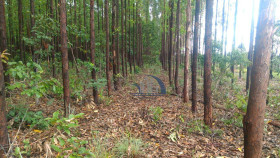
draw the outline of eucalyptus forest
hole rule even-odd
[[[149,158],[230,157],[259,158],[264,157],[280,158],[280,11],[280,2],[276,0],[199,0],[0,0],[0,158],[23,158],[27,157],[42,158],[67,158],[140,158],[145,157]]]

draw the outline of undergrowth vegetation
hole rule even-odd
[[[7,116],[10,129],[27,129],[40,133],[49,130],[55,131],[49,142],[50,147],[56,157],[92,157],[96,158],[121,157],[140,157],[144,155],[143,151],[148,147],[148,143],[141,139],[130,134],[125,134],[117,139],[113,139],[108,135],[100,135],[98,131],[91,130],[91,137],[84,138],[79,128],[79,122],[84,118],[84,114],[75,114],[75,110],[66,119],[60,111],[53,112],[52,117],[47,117],[43,110],[29,110],[36,105],[25,99],[16,102],[8,100],[9,106],[9,111]],[[8,72],[12,77],[13,82],[7,86],[10,94],[22,96],[29,96],[34,99],[48,98],[49,105],[53,104],[52,100],[60,100],[62,97],[62,82],[53,78],[47,79],[41,78],[49,73],[43,70],[38,64],[32,63],[25,65],[20,62],[10,63],[10,68]],[[228,115],[222,116],[220,121],[227,128],[235,127],[242,131],[243,124],[242,121],[247,108],[248,95],[242,88],[239,82],[237,82],[231,86],[232,75],[216,73],[212,78],[215,78],[213,86],[213,95],[219,106],[229,111]],[[89,63],[78,61],[77,67],[79,71],[79,76],[75,76],[70,83],[70,86],[73,91],[72,96],[73,101],[80,101],[87,98],[87,94],[86,90],[94,86],[98,88],[100,99],[103,105],[110,106],[113,102],[112,98],[107,96],[104,88],[106,85],[106,78],[99,79],[95,82],[89,80],[90,76],[90,72],[94,66]],[[187,120],[184,115],[178,115],[177,120],[181,123],[174,125],[176,127],[171,129],[166,138],[175,143],[184,137],[181,130],[187,131],[188,135],[200,135],[211,138],[216,137],[222,138],[225,135],[226,129],[211,129],[204,124],[202,120],[198,119]],[[160,106],[152,106],[147,111],[153,125],[161,127],[166,119],[165,110]],[[15,157],[28,156],[32,155],[31,143],[28,138],[21,141],[22,146],[14,148],[13,154]],[[280,99],[277,87],[270,87],[269,92],[268,105],[273,108],[279,108],[278,103]],[[149,73],[161,73],[158,71],[160,64],[152,66],[146,64]],[[167,95],[172,94],[174,88],[172,85],[167,87]],[[200,89],[203,85],[203,80],[200,76],[197,81]],[[280,114],[279,111],[273,114],[274,118],[280,120]],[[138,74],[147,73],[136,67]],[[131,75],[130,77],[133,81],[137,81],[137,77]],[[77,70],[74,66],[70,73],[76,73]],[[124,84],[130,85],[131,82],[125,80]],[[32,71],[37,68],[36,72]],[[168,104],[172,104],[171,100]]]
[[[108,144],[109,137],[101,137],[98,131],[92,131],[92,140],[88,140],[83,138],[79,129],[79,119],[83,118],[83,113],[75,115],[71,114],[67,118],[63,117],[59,111],[54,112],[52,118],[41,118],[41,112],[36,113],[25,111],[24,115],[26,120],[22,119],[23,122],[29,123],[29,119],[35,120],[34,124],[28,125],[29,128],[33,127],[40,130],[37,130],[38,133],[45,129],[51,129],[55,131],[51,140],[50,144],[48,144],[55,153],[56,157],[61,158],[65,157],[74,158],[81,158],[85,157],[92,158],[125,157],[133,158],[144,155],[143,150],[148,146],[140,138],[136,138],[129,134],[124,135],[121,139],[115,141],[114,145]],[[13,153],[13,156],[21,158],[23,156],[31,156],[31,150],[30,143],[28,139],[23,140],[23,147],[16,147]],[[37,118],[27,118],[34,115],[38,115]],[[40,115],[39,121],[40,120],[44,122],[37,122]],[[18,114],[21,116],[24,114],[20,113]],[[39,124],[42,126],[35,126]],[[46,155],[49,156],[55,156],[53,155]]]

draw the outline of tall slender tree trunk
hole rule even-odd
[[[269,80],[269,73],[270,57],[272,50],[272,44],[274,20],[274,1],[268,0],[261,0],[260,3],[258,23],[257,29],[255,49],[253,64],[252,68],[251,83],[247,111],[243,121],[244,139],[244,158],[258,158],[262,157],[262,147],[264,124],[264,118],[266,105],[267,91],[268,84]]]
[[[75,58],[78,58],[78,36],[75,36],[74,39],[75,39],[74,43],[75,41],[74,46],[74,52]],[[77,0],[74,0],[74,25],[77,26]]]
[[[178,78],[179,74],[180,56],[181,52],[180,51],[180,33],[179,35],[180,27],[180,0],[178,0],[177,5],[176,22],[176,36],[177,40],[176,47],[176,60],[175,77],[174,83],[175,85],[175,91],[178,95],[180,93],[179,90],[179,82]]]
[[[139,39],[140,37],[139,44],[139,61],[141,67],[142,61],[142,40],[143,36],[142,31],[142,22],[140,14],[140,12],[139,10],[138,16],[139,30]]]
[[[30,0],[30,17],[31,31],[31,35],[34,39],[35,37],[35,32],[33,31],[32,30],[35,24],[35,11],[34,4],[34,0]],[[34,48],[32,45],[31,49],[32,55],[32,59],[34,63],[36,61],[34,52]]]
[[[125,0],[121,0],[121,33],[122,31],[121,35],[122,34],[121,38],[122,36],[121,41],[121,54],[122,58],[121,56],[122,64],[122,74],[124,78],[125,76],[125,51],[124,47],[125,49],[124,36],[125,36],[124,33],[124,11],[123,6],[124,8],[124,3],[123,1]]]
[[[59,10],[59,6],[56,4],[61,3],[57,1],[59,0],[55,0],[55,6],[54,4],[55,8],[56,20],[59,21],[60,21],[59,18],[60,20],[59,13],[60,15]],[[60,38],[58,35],[56,38],[55,48],[56,52],[59,52],[59,46]],[[59,31],[56,33],[59,34]]]
[[[52,73],[54,74],[52,74],[55,79],[56,76],[56,71],[55,56],[55,50],[56,49],[52,48]],[[50,0],[50,15],[53,20],[54,18],[53,3],[53,0]],[[55,39],[57,38],[53,37],[52,36],[53,41],[52,39],[52,44],[54,47],[55,43]]]
[[[200,0],[196,0],[195,15],[195,21],[194,32],[193,49],[192,69],[192,111],[194,114],[197,110],[197,76],[197,66],[198,50],[199,32],[199,25],[200,7]]]
[[[180,41],[180,47],[181,49],[185,47],[185,42],[186,34],[185,34],[181,36]],[[184,56],[185,52],[184,51],[184,55],[183,53],[180,53],[180,64],[183,64],[184,62],[184,58],[185,54]]]
[[[212,45],[212,29],[213,9],[213,0],[206,0],[206,16],[205,25],[208,27],[205,27],[205,46],[204,65],[204,120],[205,124],[211,127],[212,127],[212,101],[211,82],[212,84],[211,77],[211,69],[212,61],[211,63]]]
[[[133,35],[132,39],[133,37],[133,68],[135,74],[136,72],[136,48],[137,50],[136,45],[136,36],[137,28],[136,24],[137,26],[136,21],[136,9],[134,1],[133,4],[133,11],[132,9],[133,15],[133,22],[134,20],[133,27],[133,32],[132,37]]]
[[[60,25],[61,43],[62,62],[62,76],[63,80],[64,98],[64,115],[67,116],[69,115],[70,100],[69,81],[69,75],[68,71],[69,67],[67,42],[67,38],[66,21],[66,0],[60,0]]]
[[[111,85],[109,65],[110,60],[109,59],[109,15],[108,17],[109,7],[108,0],[105,0],[105,20],[106,24],[105,22],[106,26],[105,24],[106,28],[106,74],[107,80],[108,96],[112,95],[111,94]]]
[[[22,41],[23,35],[23,20],[22,5],[22,0],[18,0],[18,13],[19,29],[19,45],[21,60],[25,63],[26,63],[25,58],[25,51],[23,49],[23,39]]]
[[[131,17],[131,12],[130,14],[131,9],[130,9],[131,7],[130,0],[128,0],[128,5],[127,9],[128,15],[128,44],[129,42],[128,47],[128,57],[130,72],[131,75],[132,73],[132,60],[131,60],[132,58],[131,55],[132,57],[131,53],[132,55],[131,50],[131,21],[130,23]]]
[[[170,31],[166,30],[168,31],[165,31],[165,36],[166,38],[165,45],[164,49],[165,47],[165,61],[166,59],[165,63],[166,61],[165,68],[166,72],[168,69],[168,56],[169,52],[168,54],[169,42],[169,36],[168,32]],[[165,27],[167,30],[167,26],[169,23],[168,17],[166,20],[166,27]]]
[[[216,10],[215,25],[215,29],[214,38],[214,42],[217,43],[217,28],[218,18],[217,20],[218,16],[218,0],[216,2]],[[213,69],[213,73],[215,73],[216,63],[214,59],[212,67]],[[214,47],[212,47],[212,51],[214,54]],[[200,30],[201,32],[201,29]]]
[[[236,0],[235,10],[234,23],[234,31],[233,40],[232,51],[235,49],[236,35],[236,28],[237,18],[238,4],[238,0]],[[234,80],[234,72],[235,74],[234,69],[234,63],[232,57],[233,59],[233,56],[231,52],[231,71],[233,75],[232,82],[233,84]]]
[[[169,83],[171,87],[172,83],[172,55],[173,49],[172,44],[173,46],[172,41],[173,43],[172,38],[173,32],[172,34],[173,22],[173,15],[174,1],[172,0],[169,2],[171,13],[170,11],[169,27],[169,46],[168,59],[168,63],[169,79]]]
[[[119,58],[120,60],[119,53],[119,31],[120,33],[119,28],[119,0],[116,0],[116,27],[117,29],[115,35],[116,33],[116,38],[115,36],[116,40],[116,73],[117,75],[116,80],[116,84],[115,89],[118,90],[120,86],[120,82],[119,78],[120,79],[118,74],[120,73],[120,63]]]
[[[97,16],[98,30],[98,34],[100,30],[100,13],[99,0],[97,0]]]
[[[235,49],[236,41],[236,30],[237,20],[238,6],[238,0],[236,0],[235,7],[234,23],[234,32],[233,36],[234,34],[233,38],[233,42],[232,49]]]
[[[201,12],[200,10],[199,23],[199,25],[198,38],[199,36],[198,41],[198,55],[199,53],[203,54],[201,51],[201,42],[204,47],[204,37],[202,41],[201,39],[202,35],[201,31],[202,33],[202,18],[204,14],[204,10],[203,1],[200,1],[200,8]],[[203,66],[200,65],[202,64],[197,64],[199,65],[197,67],[197,73],[200,73],[198,72],[200,68],[201,71],[203,67]],[[198,58],[198,63],[201,62],[200,61]]]
[[[102,17],[103,13],[102,10],[100,14],[100,0],[97,0],[97,4],[96,2],[97,8],[97,19],[98,25],[97,23],[98,27],[97,32],[98,33],[98,37],[100,36],[100,32],[102,31],[101,27],[103,23],[102,21],[103,17],[103,15]],[[99,61],[100,61],[99,64],[100,69],[101,69],[101,65],[102,61],[101,63],[102,58],[100,58]],[[103,50],[103,48],[100,44],[100,46],[98,46],[101,51]],[[101,41],[100,39],[97,41],[101,43]],[[103,0],[101,3],[103,7]],[[101,11],[103,8],[102,6],[102,8]],[[101,16],[101,21],[100,19]]]
[[[140,38],[139,43],[139,66],[142,67],[143,66],[142,63],[142,57],[143,45],[142,38],[143,40],[142,28],[142,24],[140,20],[139,25],[139,40]],[[140,16],[139,14],[139,19],[141,19]]]
[[[186,31],[185,48],[185,58],[184,63],[185,61],[184,74],[184,90],[183,95],[184,101],[185,103],[189,101],[188,86],[189,67],[189,56],[191,45],[191,40],[190,42],[191,34],[191,4],[191,0],[189,0],[187,1],[186,18],[187,20],[186,25]]]
[[[86,0],[83,0],[83,4],[84,10],[83,9],[84,19],[84,25],[85,31],[87,34],[87,23],[86,18],[87,20],[86,15]],[[85,41],[84,45],[84,49],[87,50],[87,42]],[[83,58],[85,59],[87,55],[87,53],[83,53]]]
[[[151,17],[150,14],[150,0],[145,0],[145,9],[146,7],[145,12],[145,16],[146,24],[148,24],[148,21],[149,23]],[[150,53],[150,34],[149,32],[145,32],[146,40],[146,45],[145,54],[150,55],[151,51]],[[172,3],[174,3],[173,0],[172,1]]]
[[[226,58],[227,54],[227,47],[228,43],[227,45],[228,41],[228,30],[229,18],[230,4],[228,1],[227,13],[226,24],[225,36],[224,43],[224,55]]]
[[[116,37],[115,32],[116,34],[115,30],[116,16],[116,0],[112,0],[112,26],[111,24],[112,30],[112,44],[111,49],[113,57],[113,79],[114,89],[117,90],[116,79],[117,75],[117,71],[116,66],[117,68],[116,58],[117,60],[116,55],[116,39],[115,39]]]
[[[91,38],[90,43],[90,48],[91,58],[91,62],[94,66],[95,64],[95,36],[94,19],[94,0],[90,0],[90,40]],[[99,104],[98,91],[97,87],[93,87],[93,92],[94,102],[97,104]],[[95,83],[96,81],[96,72],[95,68],[93,68],[92,73],[92,79]]]
[[[9,50],[12,56],[14,56],[14,54],[12,50],[12,45],[16,44],[14,42],[14,32],[12,28],[13,23],[12,25],[13,20],[12,22],[13,17],[12,8],[12,0],[8,0],[7,2],[8,8],[7,6],[8,12],[8,18],[9,34]]]
[[[104,4],[103,0],[102,1],[102,8],[101,6],[102,10],[101,11],[102,13],[101,18],[102,16],[101,21],[103,22],[101,22],[103,26],[102,29],[103,27],[103,31],[105,31],[105,21],[104,14],[105,16],[104,9]]]
[[[128,75],[127,66],[128,58],[127,43],[127,20],[128,22],[127,18],[128,20],[127,13],[127,0],[124,0],[124,20],[125,18],[124,25],[124,30],[125,28],[124,36],[125,40],[124,38],[124,53],[125,59],[124,57],[125,71],[125,77],[129,76]]]
[[[139,36],[140,38],[139,33],[139,29],[138,14],[138,3],[136,3],[136,40],[137,38],[136,43],[136,63],[138,67],[140,62],[139,61],[139,47],[140,49],[139,45],[140,41],[139,43]]]
[[[6,41],[4,45],[6,45],[6,47],[4,46],[11,55],[13,55],[12,48],[12,43],[14,43],[13,39],[15,39],[14,37],[10,37],[15,35],[13,35],[12,26],[12,22],[13,14],[11,13],[12,11],[12,6],[9,6],[10,5],[12,5],[11,1],[8,1],[8,16],[9,27],[10,41],[10,48],[8,48],[8,42],[6,26],[6,20],[4,16],[4,18],[0,25],[3,24],[3,28],[1,29],[6,30],[3,32],[6,32],[5,37],[3,35],[3,41]],[[9,84],[10,82],[10,76],[7,74],[3,73],[4,75],[4,80],[5,86]],[[2,62],[2,66],[4,70],[5,73],[8,69],[8,64]],[[1,11],[3,11],[3,15],[5,15],[5,0],[4,3],[4,9]],[[7,90],[6,96],[9,97],[10,97],[9,91]],[[5,50],[4,47],[3,50]],[[0,52],[1,54],[1,50]],[[2,17],[2,14],[1,15]]]
[[[6,116],[6,112],[5,93],[4,74],[3,66],[2,64],[2,60],[0,60],[0,118],[1,116],[0,123],[0,157],[5,157],[5,154],[9,147],[8,136],[7,123]],[[6,28],[5,9],[5,0],[0,0],[0,56],[6,49],[7,51],[7,45]]]
[[[150,8],[150,0],[145,0],[145,5],[144,3],[145,7],[145,20],[147,24],[150,18],[150,14],[149,10],[150,12],[149,6]]]
[[[163,17],[162,18],[162,28],[161,43],[161,55],[162,69],[166,70],[165,67],[166,69],[165,65],[166,63],[165,52],[166,52],[165,49],[165,40],[166,42],[165,37],[165,2],[166,4],[165,0],[164,1],[164,6],[162,12]]]
[[[140,50],[139,51],[140,67],[144,66],[143,65],[143,57],[142,59],[143,51],[143,37],[142,28],[142,24],[140,20],[139,29],[140,33],[139,34],[140,39],[139,44],[140,48],[139,46]],[[139,15],[139,19],[142,19],[140,17]]]
[[[224,36],[225,22],[225,0],[223,0],[223,6],[222,19],[222,40],[221,38],[222,42],[222,52],[224,52]]]

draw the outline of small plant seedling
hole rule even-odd
[[[23,141],[24,145],[22,150],[20,147],[16,147],[14,150],[14,153],[13,154],[15,157],[22,158],[22,156],[27,156],[28,158],[31,154],[31,150],[30,143],[28,139],[24,140]]]
[[[212,132],[210,128],[204,124],[202,120],[194,120],[192,121],[187,124],[188,128],[187,131],[190,133],[195,133],[208,134],[212,134]]]
[[[71,135],[74,135],[70,132],[72,131],[78,127],[79,127],[78,120],[80,118],[85,114],[81,113],[76,115],[70,114],[68,118],[61,117],[61,114],[57,110],[54,114],[53,112],[53,117],[48,119],[51,125],[60,131],[59,133],[66,133],[68,137],[64,136],[64,137],[61,136],[57,137],[53,137],[52,140],[51,148],[58,153],[58,157],[61,158],[66,157],[81,158],[85,157],[88,158],[93,157],[93,153],[89,150],[84,147],[88,144],[88,141],[80,139],[77,137]]]
[[[152,112],[154,122],[157,123],[159,120],[160,122],[161,117],[162,119],[162,114],[164,110],[160,107],[151,107],[150,110],[151,114]]]
[[[139,157],[143,154],[142,152],[143,150],[146,146],[144,142],[140,139],[139,139],[132,137],[124,137],[116,144],[113,150],[116,156],[119,157],[126,157],[130,158]]]

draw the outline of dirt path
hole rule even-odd
[[[85,113],[85,117],[80,122],[80,139],[86,139],[90,142],[94,141],[99,145],[106,145],[105,151],[111,151],[115,146],[123,137],[132,137],[141,139],[146,144],[146,148],[142,152],[143,157],[163,157],[167,158],[178,157],[216,157],[220,156],[233,157],[243,157],[243,132],[241,127],[237,127],[234,123],[226,124],[225,120],[232,117],[239,111],[235,108],[231,109],[225,109],[225,103],[222,104],[214,99],[213,104],[224,108],[214,108],[213,114],[214,120],[214,129],[209,129],[203,125],[203,117],[202,82],[198,82],[198,112],[195,116],[191,112],[191,102],[187,104],[182,103],[181,98],[171,94],[171,90],[167,87],[167,95],[156,97],[135,97],[130,93],[136,93],[137,89],[133,84],[142,80],[146,74],[152,74],[158,77],[168,86],[168,80],[167,75],[163,72],[146,72],[133,76],[124,84],[123,88],[116,92],[114,91],[110,99],[107,98],[103,104],[97,107],[92,101],[84,106],[75,106],[75,113]],[[46,130],[41,133],[34,133],[34,131],[28,130],[19,131],[18,138],[18,144],[22,144],[22,140],[26,139],[30,139],[33,155],[41,155],[43,158],[45,154],[43,147],[44,142],[49,141],[53,136],[54,131]],[[263,150],[265,156],[275,157],[278,153],[280,141],[279,138],[280,132],[278,128],[266,125]],[[59,109],[63,111],[61,104],[50,106],[43,104],[39,106],[32,106],[33,110],[44,110],[48,106],[48,117],[51,117],[52,113]],[[161,119],[155,122],[150,107],[159,107],[163,110]],[[273,109],[268,107],[267,111],[270,119],[273,115]],[[17,129],[13,129],[9,131],[11,138],[15,136]]]
[[[173,95],[169,95],[157,97],[134,97],[129,93],[135,93],[136,89],[132,85],[134,81],[129,81],[125,87],[118,92],[114,92],[111,98],[112,102],[109,106],[104,105],[100,107],[95,107],[92,111],[84,110],[87,119],[82,122],[82,129],[86,129],[87,133],[91,131],[98,131],[101,137],[108,138],[108,141],[112,147],[115,141],[128,134],[141,139],[149,146],[144,152],[146,157],[197,157],[220,156],[226,156],[230,157],[235,156],[241,157],[242,154],[241,129],[234,131],[227,131],[226,127],[221,127],[218,125],[214,125],[218,129],[220,128],[226,131],[218,130],[203,129],[202,121],[203,119],[203,106],[200,102],[198,105],[199,108],[197,116],[193,116],[190,110],[190,105],[182,103],[181,98]],[[162,114],[162,119],[155,123],[149,107],[160,107],[164,110]],[[167,84],[167,78],[163,75],[157,76]],[[145,77],[142,75],[138,75],[133,78],[138,81]],[[214,110],[216,117],[216,113],[223,115],[223,111]],[[219,118],[219,116],[214,118]]]

